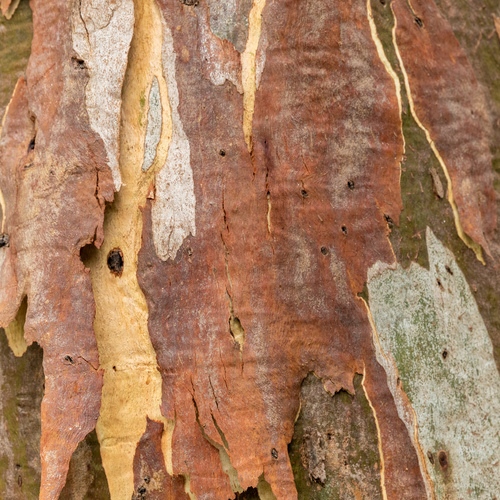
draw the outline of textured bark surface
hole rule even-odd
[[[6,330],[0,346],[1,410],[0,496],[7,498],[179,499],[490,498],[499,496],[500,331],[497,196],[500,149],[500,38],[496,30],[500,7],[486,0],[478,7],[467,0],[352,0],[330,3],[319,0],[64,0],[1,1],[0,46],[0,111],[5,109],[0,138],[0,326]]]

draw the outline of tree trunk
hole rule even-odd
[[[7,499],[333,499],[500,499],[500,248],[497,230],[497,190],[500,167],[500,8],[494,0],[178,0],[29,0],[0,0],[0,108],[3,118],[0,140],[0,328],[0,479],[0,497]]]

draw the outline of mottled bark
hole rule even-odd
[[[0,497],[11,499],[317,499],[425,499],[495,498],[500,495],[500,287],[497,221],[500,155],[500,6],[489,0],[378,0],[97,0],[2,0],[0,28],[0,215],[0,356]]]

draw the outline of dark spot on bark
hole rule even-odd
[[[442,469],[444,469],[448,467],[448,460],[447,455],[445,451],[441,450],[438,454],[438,460],[440,465]]]
[[[355,188],[355,184],[354,181],[349,180],[347,184],[349,189],[352,190],[356,189]]]
[[[423,23],[421,19],[419,17],[415,17],[415,22],[419,28],[422,28],[423,27]]]
[[[446,264],[445,268],[447,272],[451,275],[453,275],[454,274],[450,267],[447,265]]]
[[[70,58],[72,59],[73,66],[77,69],[82,70],[82,69],[86,69],[85,61],[82,59],[75,57]]]
[[[436,281],[439,287],[443,290],[444,290],[444,288],[440,280],[439,279],[438,277],[436,280]]]
[[[341,229],[344,235],[347,235],[347,228],[346,226],[342,226],[342,227]]]
[[[146,493],[146,489],[145,487],[141,487],[138,489],[138,493],[142,495],[144,495]]]
[[[278,459],[278,451],[274,448],[273,447],[271,451],[271,455],[274,459]]]
[[[18,468],[18,471],[21,467],[21,465],[20,464],[16,464],[15,466],[17,470]]]
[[[397,381],[397,386],[400,386],[401,384],[401,380],[398,376]]]
[[[0,236],[0,248],[4,247],[8,247],[10,242],[10,238],[8,234],[4,233],[1,233]]]
[[[431,451],[428,451],[427,454],[427,456],[431,464],[434,465],[435,462],[434,459],[433,455]]]
[[[28,169],[32,167],[33,165],[33,163],[31,163],[26,165],[25,164],[24,169]]]
[[[445,359],[447,358],[448,354],[447,348],[446,350],[445,348],[442,352],[442,358]]]
[[[306,190],[304,189],[302,189],[301,192],[301,194],[303,198],[307,198],[308,196],[308,194]]]
[[[23,483],[23,481],[21,475],[18,475],[17,482],[19,487],[21,487]]]
[[[188,246],[187,251],[188,256],[192,256],[193,254],[193,250],[190,246],[189,248]]]
[[[124,263],[123,254],[120,248],[115,248],[110,251],[108,255],[107,262],[108,267],[112,273],[116,276],[121,276],[123,271]]]
[[[144,481],[147,485],[148,483],[149,485],[150,479],[149,477],[145,477],[144,480]]]
[[[116,371],[116,366],[114,366],[112,367],[113,371]]]
[[[386,0],[380,0],[381,5],[385,5],[384,6],[386,5]]]
[[[30,152],[34,150],[35,146],[35,138],[33,138],[30,142],[28,146],[27,152],[29,153]]]
[[[327,255],[328,254],[328,250],[327,248],[323,246],[322,248],[321,246],[321,252],[323,255]]]
[[[219,152],[219,154],[221,157],[225,157],[226,155],[226,151],[223,149],[222,148]]]
[[[181,4],[188,6],[198,6],[199,2],[199,0],[179,0]]]
[[[70,357],[72,356],[66,355],[64,359],[66,361],[72,364],[74,364],[74,360]]]
[[[391,228],[394,226],[394,222],[390,216],[385,214],[384,213],[384,217],[390,229]]]

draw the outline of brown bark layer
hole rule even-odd
[[[3,297],[0,318],[0,326],[6,326],[12,321],[23,298],[29,297],[24,336],[29,345],[36,340],[44,350],[45,395],[42,404],[42,436],[41,440],[42,480],[40,498],[56,498],[63,487],[70,458],[77,445],[94,427],[99,414],[102,373],[98,371],[99,361],[93,328],[94,302],[89,278],[80,259],[79,251],[82,246],[96,240],[96,245],[103,241],[102,226],[104,202],[113,199],[112,180],[106,165],[106,155],[101,141],[90,128],[85,110],[84,93],[87,76],[74,57],[70,33],[70,5],[66,2],[40,2],[35,0],[31,4],[34,21],[34,36],[26,83],[23,78],[19,81],[7,114],[2,135],[1,154],[1,182],[7,208],[5,232],[9,235],[9,247],[1,249],[5,256],[1,272]]]

